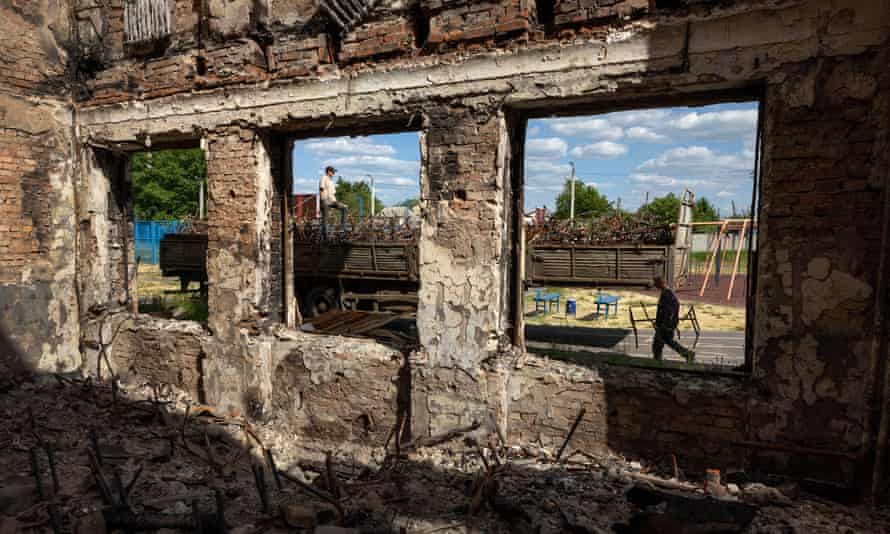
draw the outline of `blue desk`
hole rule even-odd
[[[608,319],[610,312],[610,308],[614,307],[614,311],[613,313],[617,315],[618,311],[618,305],[620,298],[618,296],[600,293],[595,301],[596,307],[596,313],[599,314],[603,306],[605,309],[605,318]]]

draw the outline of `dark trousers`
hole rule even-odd
[[[674,329],[667,327],[656,327],[652,347],[653,355],[656,360],[663,360],[663,349],[664,345],[668,345],[679,354],[685,357],[689,354],[689,350],[684,347],[674,340]]]
[[[341,225],[345,225],[347,214],[347,206],[340,202],[334,202],[330,203],[323,200],[321,202],[321,229],[323,238],[327,240],[327,222],[329,209],[332,208],[339,209],[341,213]]]

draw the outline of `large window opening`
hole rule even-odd
[[[757,228],[758,102],[737,102],[702,106],[637,110],[578,117],[529,119],[525,139],[521,272],[524,338],[528,350],[580,362],[605,361],[652,367],[741,371],[750,367],[749,338],[753,293],[750,283],[756,268]],[[670,294],[657,287],[661,280]]]
[[[371,336],[406,345],[416,338],[416,317],[419,285],[420,183],[419,179],[420,159],[419,134],[414,132],[360,137],[332,137],[297,140],[293,148],[293,187],[292,210],[295,222],[293,234],[294,285],[306,329],[333,334]]]
[[[165,318],[206,321],[208,313],[207,298],[207,282],[206,165],[204,152],[200,148],[145,151],[133,154],[130,159],[130,180],[132,187],[134,222],[134,255],[138,266],[135,283],[139,312]]]

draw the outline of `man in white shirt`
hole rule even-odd
[[[335,195],[336,187],[333,178],[337,171],[334,167],[328,166],[320,179],[320,185],[321,223],[322,235],[324,239],[327,239],[327,221],[329,208],[338,208],[341,212],[341,225],[344,225],[346,221],[347,207],[344,203],[338,202]]]

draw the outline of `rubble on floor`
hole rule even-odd
[[[222,415],[167,387],[129,387],[56,374],[10,388],[0,400],[0,416],[5,422],[0,433],[0,532],[71,532],[87,534],[121,531],[258,533],[263,532],[311,532],[317,534],[389,533],[516,533],[697,532],[801,533],[888,532],[890,513],[844,506],[806,495],[793,485],[773,487],[754,482],[730,483],[711,472],[705,485],[680,480],[680,468],[668,479],[642,463],[611,455],[594,455],[572,448],[569,429],[564,445],[555,451],[534,444],[506,446],[497,434],[481,440],[480,423],[433,438],[410,440],[394,428],[386,448],[372,448],[359,443],[329,443],[292,434],[275,418],[260,423]]]

